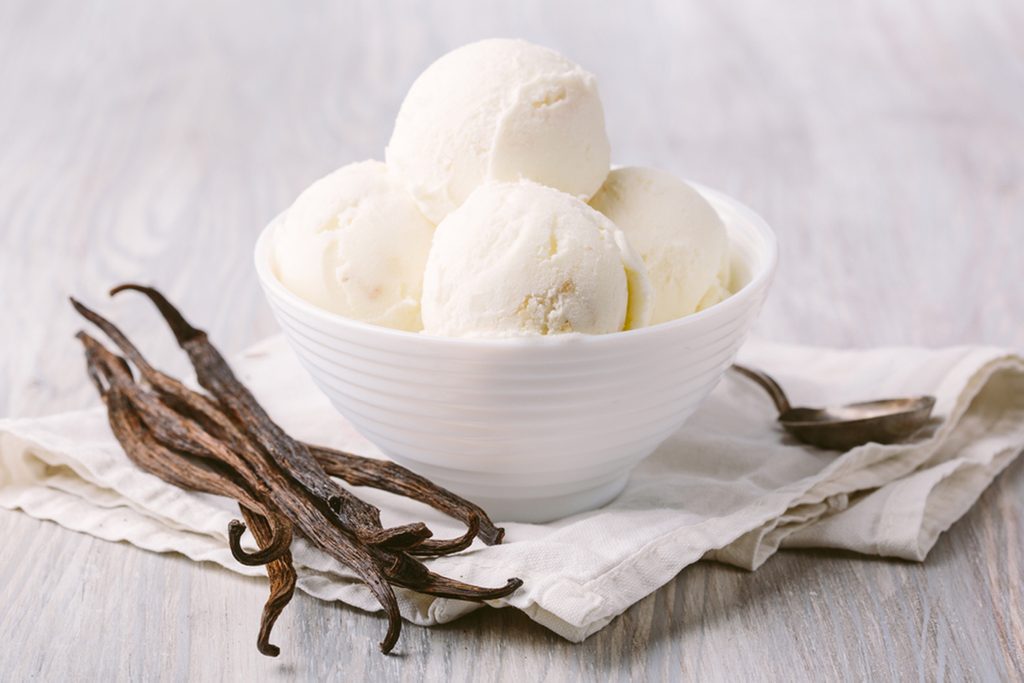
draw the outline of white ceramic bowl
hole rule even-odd
[[[265,228],[254,250],[257,273],[273,312],[304,367],[342,415],[389,457],[483,506],[496,520],[541,522],[603,506],[622,492],[632,468],[682,425],[721,378],[755,320],[771,280],[777,259],[776,240],[766,223],[748,208],[720,193],[697,186],[723,218],[731,239],[735,295],[700,313],[647,328],[604,335],[559,335],[539,338],[483,339],[444,338],[372,326],[319,309],[287,290],[274,275],[269,258],[269,237],[278,221]]]

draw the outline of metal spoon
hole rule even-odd
[[[934,396],[925,396],[864,402],[829,408],[792,407],[782,388],[768,374],[735,363],[731,368],[754,381],[768,392],[779,412],[778,421],[788,431],[802,442],[822,448],[845,451],[869,442],[894,443],[914,433],[928,421],[935,402]]]

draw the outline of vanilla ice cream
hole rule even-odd
[[[709,288],[699,302],[696,310],[699,312],[728,298],[732,293],[731,282],[732,274],[730,249],[726,249],[723,260],[714,280]]]
[[[723,223],[712,206],[692,187],[667,172],[648,168],[626,167],[611,171],[603,186],[591,201],[591,205],[620,227],[644,261],[654,292],[654,301],[651,325],[678,318],[695,312],[702,303],[706,307],[727,296],[729,254],[728,237]]]
[[[301,194],[289,209],[274,235],[272,259],[277,277],[291,291],[319,307],[357,320],[410,331],[421,330],[420,301],[424,268],[434,228],[418,209],[412,197],[379,160],[349,164],[317,181]]]
[[[528,181],[482,185],[437,227],[425,270],[422,305],[424,332],[446,336],[495,336],[540,335],[570,332],[598,334],[644,326],[650,318],[651,290],[642,261],[613,222],[573,196]]]
[[[526,178],[588,200],[608,175],[610,154],[603,111],[594,76],[554,51],[519,40],[490,39],[463,46],[439,58],[416,79],[401,106],[386,153],[386,161],[417,199],[423,213],[436,224],[463,202],[476,187],[489,180],[510,181]]]

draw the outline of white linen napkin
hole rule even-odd
[[[872,443],[841,455],[800,445],[774,425],[775,411],[766,394],[746,379],[729,372],[691,421],[635,470],[624,493],[605,508],[544,525],[507,523],[506,543],[490,548],[478,543],[461,554],[431,561],[437,571],[478,584],[498,586],[513,575],[525,580],[523,588],[496,605],[512,605],[567,639],[579,642],[694,562],[706,557],[754,570],[781,547],[827,547],[922,561],[939,536],[969,508],[995,476],[1024,448],[1024,359],[1014,353],[992,348],[827,350],[753,342],[744,347],[741,360],[775,375],[796,404],[821,405],[930,392],[937,397],[934,423],[912,443],[884,446]],[[133,467],[110,434],[102,408],[48,417],[0,420],[0,505],[111,541],[124,541],[156,552],[176,552],[244,574],[259,575],[263,570],[236,564],[227,548],[227,523],[238,516],[237,506],[225,499],[179,490]],[[239,375],[287,431],[305,440],[374,456],[379,452],[336,413],[313,386],[280,336],[253,346],[234,363]],[[364,609],[377,609],[375,600],[350,572],[300,539],[293,550],[301,589],[318,598],[343,601]],[[385,523],[423,518],[439,537],[459,534],[458,525],[422,505],[362,488],[359,493],[381,507]],[[402,615],[419,624],[446,623],[474,609],[477,605],[401,591]]]

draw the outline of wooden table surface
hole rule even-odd
[[[130,279],[158,283],[230,353],[275,331],[257,288],[249,253],[257,231],[311,181],[345,162],[381,156],[397,106],[415,75],[444,51],[483,36],[516,35],[560,49],[598,74],[616,161],[661,166],[724,190],[759,210],[778,231],[782,253],[779,275],[757,331],[770,339],[846,346],[984,343],[1024,347],[1024,8],[1013,0],[954,3],[646,2],[457,2],[265,3],[4,0],[0,10],[0,415],[32,416],[97,404],[72,335],[78,325],[64,299],[70,292],[97,303],[111,284]],[[253,644],[265,584],[221,570],[86,537],[14,512],[0,512],[0,680],[231,679],[581,680],[632,679],[1008,679],[1024,677],[1024,462],[1007,470],[921,565],[827,552],[783,552],[754,574],[712,564],[693,566],[581,645],[567,643],[512,610],[484,610],[444,628],[407,627],[395,657],[376,653],[381,617],[298,595],[277,626],[280,659],[259,657]],[[117,317],[153,358],[177,373],[185,363],[145,307],[123,307]]]

